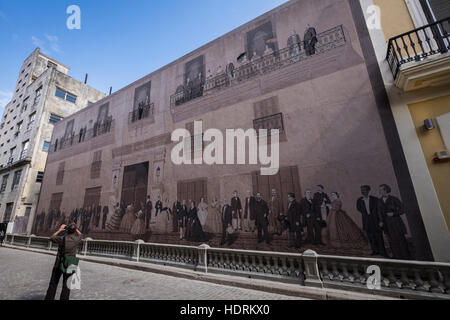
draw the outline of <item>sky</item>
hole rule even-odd
[[[285,0],[96,0],[67,1],[63,0],[0,0],[0,114],[3,114],[3,108],[10,101],[22,63],[36,47],[40,47],[43,53],[70,67],[69,75],[80,81],[84,81],[84,74],[89,73],[88,84],[107,94],[110,86],[116,91],[226,33],[287,1]],[[66,12],[70,5],[77,5],[81,12],[81,30],[73,30],[67,29],[67,20],[71,15]]]

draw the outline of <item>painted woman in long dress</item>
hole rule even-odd
[[[116,231],[120,228],[121,222],[121,218],[120,205],[118,202],[114,207],[114,213],[106,225],[106,230],[110,232],[115,231]]]
[[[208,207],[207,203],[204,200],[204,198],[201,198],[201,200],[198,206],[198,213],[197,211],[198,218],[203,229],[204,230],[205,230],[205,226],[207,221],[208,213],[207,209]]]
[[[332,203],[328,205],[330,209],[330,213],[327,219],[327,224],[328,228],[327,233],[327,241],[329,246],[335,248],[350,248],[359,249],[364,248],[367,244],[367,240],[361,229],[357,225],[347,214],[346,212],[342,210],[342,202],[337,192],[332,193],[330,199]]]
[[[214,234],[221,233],[221,207],[217,197],[214,197],[211,204],[211,209],[208,213],[204,230],[206,232]]]
[[[158,234],[166,234],[170,233],[170,228],[172,223],[171,220],[171,209],[169,208],[170,204],[168,198],[165,202],[164,207],[163,205],[159,214],[155,217],[156,221],[154,227],[154,231]]]
[[[198,216],[198,212],[194,201],[191,202],[191,207],[188,214],[189,218],[188,222],[189,226],[188,230],[188,234],[186,237],[187,240],[193,242],[201,242],[205,240],[205,236]]]
[[[144,235],[146,232],[146,228],[144,219],[144,215],[141,209],[139,211],[136,215],[136,219],[131,229],[131,234],[136,237]]]
[[[134,224],[136,217],[134,211],[134,207],[131,203],[126,209],[126,211],[125,215],[122,220],[120,227],[120,229],[122,232],[129,233]]]

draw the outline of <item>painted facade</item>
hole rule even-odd
[[[48,236],[60,223],[75,222],[86,236],[97,239],[138,240],[160,243],[224,246],[245,249],[300,252],[310,248],[320,253],[361,256],[371,255],[401,259],[431,260],[432,256],[420,212],[388,101],[382,99],[386,96],[376,58],[359,1],[336,0],[292,0],[67,118],[55,126],[33,233]],[[260,128],[280,130],[280,169],[277,175],[261,176],[259,165],[173,165],[170,152],[177,143],[170,141],[174,129],[185,128],[193,135],[194,121],[200,120],[204,129],[214,128],[219,130]],[[252,199],[259,192],[265,203]],[[290,193],[295,193],[296,201],[288,203]]]

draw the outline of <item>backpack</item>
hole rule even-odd
[[[66,255],[65,254],[65,246],[66,236],[65,238],[64,236],[63,241],[62,249],[60,253],[60,268],[63,273],[71,275],[75,273],[77,269],[79,263],[79,259],[74,256]]]

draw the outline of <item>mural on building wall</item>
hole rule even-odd
[[[300,184],[302,170],[297,165],[281,168],[277,176],[265,177],[253,172],[247,173],[248,183],[239,181],[242,176],[212,177],[190,181],[177,181],[178,177],[169,169],[165,170],[165,159],[153,159],[155,150],[149,147],[149,161],[132,164],[114,163],[110,173],[103,179],[112,180],[112,191],[95,188],[86,190],[85,200],[79,203],[77,208],[62,209],[59,195],[50,204],[40,203],[33,231],[37,234],[49,235],[62,223],[75,222],[84,235],[97,239],[108,239],[132,241],[140,239],[148,242],[191,245],[206,243],[215,247],[227,247],[240,249],[300,252],[311,249],[323,254],[387,257],[398,259],[408,259],[414,257],[414,250],[408,236],[408,222],[405,216],[406,212],[396,185],[390,185],[397,179],[388,172],[377,184],[367,185],[366,177],[353,177],[351,182],[346,181],[336,182],[337,175],[315,180],[314,173],[310,173],[308,187]],[[245,80],[265,74],[307,59],[311,56],[343,46],[353,47],[344,36],[344,28],[340,26],[325,30],[305,23],[300,33],[303,39],[294,30],[281,40],[287,45],[278,60],[271,55],[279,50],[277,37],[272,21],[267,21],[248,31],[244,39],[238,39],[245,45],[246,57],[250,62],[235,69],[229,66],[224,72],[231,78]],[[205,81],[205,56],[201,55],[185,63],[183,82],[177,89],[175,102],[177,106],[203,93]],[[286,124],[292,125],[289,117],[284,118],[277,98],[266,98],[254,104],[254,121],[263,127],[285,129]],[[149,103],[151,83],[149,82],[135,89],[133,111]],[[269,55],[263,69],[255,73],[257,66],[252,66],[254,59]],[[333,170],[347,170],[344,163],[340,163]],[[375,134],[378,143],[383,135],[381,130]],[[235,184],[225,184],[224,179],[235,179]],[[131,152],[132,146],[115,145]],[[290,139],[302,139],[303,137],[293,135]],[[333,181],[333,191],[326,187]],[[369,181],[377,181],[368,173]],[[301,163],[294,156],[293,163]],[[315,63],[319,65],[321,61],[317,59]]]
[[[149,171],[149,162],[125,167],[120,201],[116,203],[101,204],[101,188],[87,189],[83,205],[67,213],[61,210],[62,194],[55,194],[47,214],[44,210],[37,215],[34,231],[39,234],[52,233],[60,224],[75,223],[83,234],[96,238],[131,240],[141,239],[152,242],[164,242],[195,245],[205,243],[215,246],[297,252],[311,247],[320,252],[337,254],[348,253],[363,256],[369,255],[397,259],[411,259],[410,245],[406,239],[407,229],[402,217],[405,213],[400,199],[392,193],[391,187],[387,185],[374,186],[362,185],[360,195],[355,194],[353,207],[348,201],[344,206],[338,191],[330,191],[320,184],[313,189],[300,191],[297,168],[283,168],[278,177],[270,182],[263,180],[268,177],[254,176],[253,190],[234,190],[225,200],[215,196],[209,200],[206,180],[177,183],[177,197],[169,198],[165,194],[154,196],[147,190]],[[346,211],[355,209],[362,218],[362,226],[358,225]]]
[[[75,133],[73,133],[74,131],[74,124],[75,120],[71,120],[67,123],[66,128],[64,138],[67,138],[66,139],[70,137]]]
[[[151,81],[148,82],[135,89],[134,98],[133,110],[138,110],[140,107],[149,105],[150,104],[151,90]]]
[[[250,31],[246,35],[246,45],[247,59],[250,60],[254,58],[258,58],[271,53],[278,51],[278,45],[275,33],[273,27],[271,20],[265,23]]]
[[[107,103],[105,104],[100,106],[98,113],[97,119],[97,123],[101,124],[106,122],[109,116],[109,103]]]

